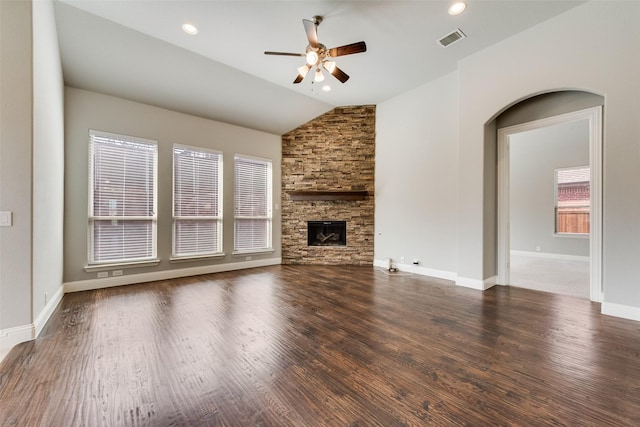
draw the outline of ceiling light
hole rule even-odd
[[[315,73],[314,80],[316,82],[322,82],[325,78],[322,72],[319,68],[317,68]]]
[[[451,15],[458,15],[462,13],[466,8],[466,3],[462,2],[456,2],[449,7],[448,12]]]
[[[323,91],[327,92],[331,91],[331,87],[328,85],[324,85],[322,88]]]
[[[315,65],[318,61],[319,58],[317,52],[310,50],[306,55],[306,60],[307,64],[311,65],[311,66]]]
[[[310,65],[303,65],[297,69],[299,73],[299,75],[303,78],[306,76],[311,67]]]
[[[188,23],[186,23],[182,25],[182,30],[186,33],[190,35],[196,35],[198,32],[198,30],[196,26],[192,24]]]
[[[324,61],[322,64],[325,69],[330,73],[333,73],[336,67],[336,63],[332,61]]]

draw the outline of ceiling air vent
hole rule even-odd
[[[442,47],[447,47],[452,44],[466,37],[466,35],[460,29],[456,29],[456,30],[449,34],[441,38],[438,42]]]

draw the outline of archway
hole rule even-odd
[[[486,126],[495,130],[497,142],[497,193],[495,199],[497,204],[496,243],[497,284],[510,285],[510,227],[509,204],[509,139],[518,133],[576,121],[587,121],[589,140],[588,152],[590,168],[591,201],[590,218],[591,229],[589,235],[589,296],[592,301],[602,301],[601,261],[602,257],[602,132],[602,108],[605,98],[589,92],[575,91],[562,91],[532,97],[512,105]]]

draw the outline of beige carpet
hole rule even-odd
[[[590,294],[589,261],[564,260],[549,258],[545,258],[511,253],[510,285],[513,286],[589,299]]]

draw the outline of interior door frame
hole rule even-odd
[[[590,255],[590,300],[596,302],[602,302],[603,298],[602,279],[602,106],[590,108],[498,129],[498,157],[497,161],[498,179],[498,211],[497,284],[506,285],[510,283],[510,240],[509,181],[510,163],[509,148],[509,139],[511,135],[531,130],[574,121],[587,120],[589,129],[590,200],[591,205],[590,218],[590,237],[589,241]]]

